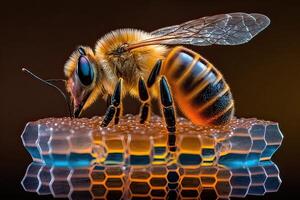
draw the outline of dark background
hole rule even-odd
[[[1,161],[0,166],[1,196],[41,198],[36,194],[25,193],[21,186],[20,182],[31,159],[22,145],[20,137],[26,122],[52,116],[58,117],[67,115],[65,103],[55,90],[44,86],[21,72],[21,67],[26,66],[34,72],[45,78],[63,78],[63,66],[68,57],[75,48],[81,44],[93,47],[96,41],[104,34],[114,29],[131,27],[150,31],[162,27],[209,15],[241,11],[246,12],[257,12],[265,14],[271,18],[271,25],[250,42],[244,45],[227,47],[223,46],[201,47],[191,47],[212,62],[223,74],[230,85],[236,102],[236,114],[240,117],[254,117],[279,122],[281,129],[285,136],[284,143],[273,158],[280,168],[283,182],[278,193],[265,195],[262,199],[297,194],[299,190],[300,166],[298,145],[300,137],[299,129],[300,117],[299,100],[300,72],[299,57],[300,23],[299,6],[290,0],[280,1],[250,1],[246,0],[208,1],[193,0],[171,1],[123,1],[119,3],[111,0],[92,2],[87,1],[75,2],[57,2],[47,3],[39,1],[1,2],[0,22],[0,64],[1,76],[0,80],[1,92],[0,102],[1,110],[1,122],[0,147]],[[104,101],[100,100],[82,115],[89,117],[104,113]],[[126,99],[126,112],[138,112],[137,103],[131,99]]]

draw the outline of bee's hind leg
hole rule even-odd
[[[168,144],[170,151],[175,151],[176,149],[176,144],[175,146],[176,140],[176,134],[175,136],[176,128],[176,122],[175,109],[174,107],[172,95],[167,80],[165,76],[162,76],[160,79],[159,85],[160,91],[160,97],[162,109],[162,114],[163,114],[167,129],[169,134],[168,137]]]
[[[122,111],[122,106],[121,102],[122,94],[122,81],[124,81],[120,78],[116,86],[113,94],[111,97],[110,104],[108,107],[104,116],[104,118],[101,124],[102,127],[104,127],[108,126],[112,119],[114,118],[116,125],[119,121],[119,117]]]

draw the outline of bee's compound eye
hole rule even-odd
[[[93,81],[94,77],[94,72],[92,68],[88,59],[84,56],[80,56],[78,62],[77,70],[77,74],[82,84],[88,86],[86,85],[90,85]]]

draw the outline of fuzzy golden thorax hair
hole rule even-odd
[[[140,30],[132,29],[119,29],[111,32],[102,37],[96,44],[95,51],[96,60],[98,61],[104,72],[103,79],[103,86],[108,93],[111,95],[117,82],[120,77],[123,78],[123,94],[128,93],[134,96],[138,95],[137,89],[138,81],[140,77],[147,79],[149,75],[151,70],[159,59],[163,59],[167,51],[167,47],[160,45],[156,45],[146,46],[135,49],[119,54],[112,54],[116,49],[125,44],[130,44],[138,42],[152,37],[150,34]]]

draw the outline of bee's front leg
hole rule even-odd
[[[122,94],[122,78],[120,78],[116,86],[113,94],[111,97],[110,104],[108,107],[104,116],[104,118],[101,124],[102,127],[107,127],[113,118],[115,119],[115,123],[116,125],[119,121],[119,117],[122,111],[122,106],[121,102]]]

